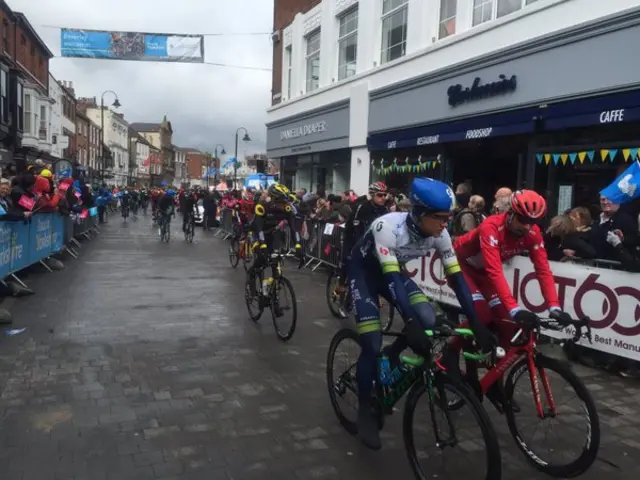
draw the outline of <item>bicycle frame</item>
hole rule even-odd
[[[552,415],[556,415],[556,406],[552,395],[549,381],[545,370],[540,368],[538,372],[535,363],[535,358],[538,332],[534,330],[527,333],[523,329],[519,329],[516,334],[511,340],[511,345],[506,351],[506,355],[501,359],[491,368],[487,372],[479,381],[481,387],[484,394],[486,394],[490,387],[503,378],[510,368],[525,356],[527,360],[527,368],[529,372],[532,389],[538,415],[541,419],[545,418],[542,403],[537,373],[539,373]],[[528,341],[523,344],[513,345],[513,342],[523,335],[528,335]],[[510,320],[501,320],[512,325],[515,323]]]

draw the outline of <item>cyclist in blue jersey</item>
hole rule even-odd
[[[362,347],[356,370],[359,405],[357,426],[359,438],[365,446],[375,450],[380,449],[381,445],[378,426],[371,402],[374,381],[377,373],[377,362],[381,352],[382,338],[378,300],[379,294],[393,302],[407,321],[404,331],[407,337],[400,337],[383,351],[390,361],[392,371],[400,367],[399,355],[408,346],[423,351],[431,346],[424,330],[435,327],[436,315],[433,306],[419,287],[401,268],[401,264],[423,256],[432,249],[440,253],[445,272],[483,351],[491,351],[495,344],[493,336],[476,318],[471,294],[462,274],[446,227],[451,217],[455,204],[453,191],[444,183],[428,178],[415,178],[410,187],[411,212],[391,212],[376,219],[361,239],[354,245],[347,269],[349,286]]]

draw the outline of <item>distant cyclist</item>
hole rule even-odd
[[[158,213],[158,224],[162,226],[162,222],[170,222],[172,216],[175,216],[175,202],[174,204],[175,191],[171,189],[168,189],[165,194],[160,197],[158,201],[157,207]]]

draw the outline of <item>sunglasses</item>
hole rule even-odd
[[[515,217],[518,221],[519,223],[527,225],[532,225],[538,223],[539,221],[538,219],[534,219],[527,217],[519,215],[515,215]]]
[[[447,214],[431,214],[433,215],[428,215],[426,216],[437,221],[440,223],[447,223],[451,220],[451,215]]]
[[[387,194],[385,193],[375,193],[375,197],[379,198],[383,198],[387,196]]]

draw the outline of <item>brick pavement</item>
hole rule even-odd
[[[277,340],[268,316],[256,326],[248,320],[243,295],[243,271],[229,268],[223,242],[196,232],[196,243],[188,246],[177,234],[170,245],[159,244],[144,218],[124,226],[115,221],[104,229],[102,236],[84,247],[79,261],[67,261],[65,271],[32,275],[27,282],[38,292],[35,296],[17,301],[12,308],[17,327],[28,327],[26,334],[0,340],[0,476],[3,480],[202,479],[212,480],[291,479],[411,479],[402,443],[400,414],[389,417],[383,434],[384,450],[378,453],[365,450],[338,425],[329,402],[325,384],[325,357],[329,341],[339,324],[329,316],[324,300],[324,275],[290,269],[285,273],[294,281],[300,309],[298,331],[287,345]],[[600,460],[582,479],[595,479],[607,474],[619,480],[640,478],[640,384],[576,366],[598,402],[603,432]],[[508,435],[505,421],[491,411],[503,446],[504,479],[543,479],[525,464]]]

